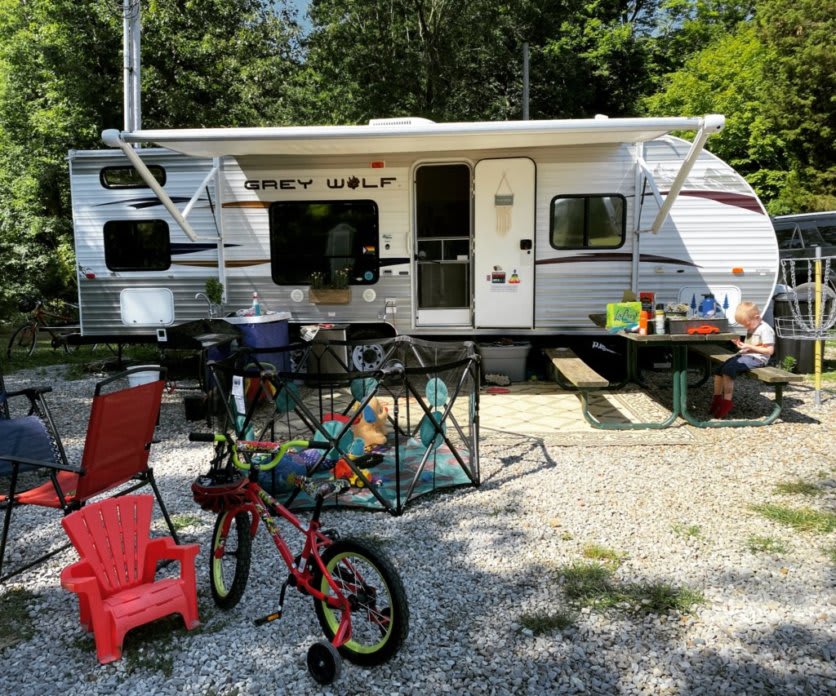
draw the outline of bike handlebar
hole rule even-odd
[[[188,436],[189,441],[196,442],[216,442],[215,433],[211,433],[191,432]]]
[[[188,436],[189,440],[195,442],[230,443],[232,452],[232,462],[236,468],[247,471],[251,468],[252,464],[239,456],[240,452],[256,455],[271,455],[269,460],[255,462],[260,470],[268,471],[274,468],[291,449],[331,449],[332,445],[327,442],[312,441],[300,439],[289,440],[281,442],[263,441],[236,440],[227,434],[223,433],[211,433],[191,432]]]

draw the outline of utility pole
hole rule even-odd
[[[140,130],[141,126],[140,43],[141,26],[140,21],[140,0],[123,0],[123,73],[124,109],[124,130],[130,132]]]
[[[529,120],[529,46],[528,42],[523,42],[523,84],[522,107],[522,116],[523,120]]]

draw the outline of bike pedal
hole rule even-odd
[[[254,620],[254,625],[259,626],[282,618],[282,610],[279,610],[264,617]]]

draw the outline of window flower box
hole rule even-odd
[[[310,287],[308,294],[309,303],[318,304],[349,304],[351,297],[351,292],[350,288],[316,288]]]

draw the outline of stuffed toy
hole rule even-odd
[[[352,468],[346,463],[345,459],[339,459],[333,470],[333,474],[335,478],[348,480],[351,486],[361,488],[366,487],[366,482],[356,474]],[[367,469],[358,469],[368,481],[375,486],[380,486],[382,481],[379,477],[375,476]]]
[[[388,420],[387,416],[388,410],[377,397],[373,397],[365,407],[357,416],[351,426],[354,437],[362,440],[365,448],[368,449],[376,445],[384,445],[387,441],[386,429]]]

